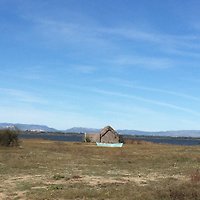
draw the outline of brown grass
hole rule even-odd
[[[24,140],[22,143],[22,148],[0,148],[0,200],[19,199],[75,199],[122,199],[151,200],[188,199],[186,200],[200,199],[200,192],[198,188],[200,188],[199,176],[200,162],[200,147],[190,147],[182,146],[162,145],[147,143],[143,144],[127,144],[122,148],[101,148],[97,147],[93,144],[81,143],[57,142],[42,140]]]
[[[124,141],[125,144],[144,144],[142,145],[147,144],[151,144],[151,142],[143,141],[144,140],[131,139],[125,138]]]
[[[191,181],[194,183],[200,183],[200,173],[199,169],[197,169],[191,173]]]

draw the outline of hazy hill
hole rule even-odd
[[[200,130],[186,130],[168,131],[160,131],[156,132],[148,131],[130,130],[126,129],[121,129],[116,131],[119,133],[125,135],[138,135],[155,136],[163,136],[184,137],[189,137],[187,136],[194,137],[200,137]],[[100,129],[89,128],[77,127],[73,127],[73,128],[65,130],[65,132],[69,132],[88,133],[96,133],[100,132]]]
[[[154,132],[146,131],[130,130],[118,130],[119,133],[126,135],[138,135],[155,136],[163,136],[180,137],[200,137],[200,130],[180,130],[172,131],[174,130],[170,131],[160,131]]]
[[[0,123],[0,129],[7,128],[14,129],[18,129],[24,131],[29,130],[27,131],[40,132],[56,132],[75,133],[96,133],[100,132],[100,129],[92,128],[78,127],[74,127],[69,129],[63,130],[57,130],[53,128],[51,128],[45,125],[24,124],[22,124],[16,123]],[[147,131],[131,130],[125,129],[121,129],[116,131],[120,133],[120,134],[127,135],[135,135],[154,136],[161,136],[186,137],[200,137],[200,130],[186,130],[166,131],[156,131],[158,132]]]
[[[97,133],[101,130],[99,129],[92,128],[78,127],[73,127],[64,131],[64,132],[68,132],[83,133]]]
[[[41,125],[28,124],[10,123],[0,123],[0,129],[8,128],[11,129],[16,129],[24,131],[28,131],[43,132],[54,132],[59,131],[53,128],[47,127],[49,126]]]

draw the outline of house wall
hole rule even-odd
[[[100,134],[96,133],[92,134],[87,134],[86,137],[89,138],[90,142],[100,142]]]
[[[119,136],[115,135],[113,132],[109,131],[102,137],[100,142],[105,143],[118,143],[119,141]]]
[[[100,138],[100,134],[98,133],[88,133],[86,134],[86,138],[88,138],[90,142],[95,142],[110,143],[119,143],[119,135],[114,134],[112,131],[108,131],[107,133],[106,131],[106,134],[102,136],[101,140]]]

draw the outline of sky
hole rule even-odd
[[[99,128],[110,125],[118,129],[131,129],[149,131],[186,130],[200,129],[200,0],[167,0],[163,1],[157,0],[58,0],[0,0],[0,122],[20,123],[43,124],[59,129],[65,129],[77,126]]]

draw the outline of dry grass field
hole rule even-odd
[[[163,145],[147,143],[133,144],[128,144],[121,148],[105,148],[97,147],[93,144],[81,143],[58,142],[43,140],[21,140],[21,147],[0,147],[0,200],[39,200],[50,199],[54,200],[59,199],[113,199],[156,200],[200,200],[200,168],[200,146],[181,146]]]

